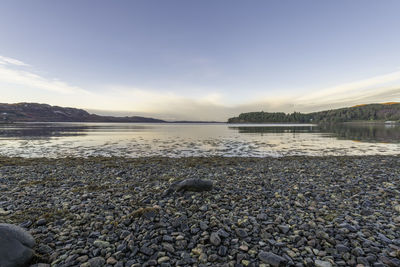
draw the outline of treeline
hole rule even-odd
[[[296,112],[287,114],[282,112],[254,112],[242,113],[237,117],[229,118],[227,123],[331,123],[357,121],[400,121],[400,103],[385,103],[383,104],[376,104],[360,105],[352,107],[317,112],[309,113],[302,113]]]
[[[278,122],[299,122],[303,123],[310,122],[311,116],[307,114],[296,112],[290,114],[286,114],[282,112],[274,112],[276,113],[265,112],[254,112],[242,113],[237,117],[229,118],[227,123],[255,123]]]

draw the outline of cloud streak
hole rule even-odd
[[[23,66],[29,66],[29,65],[23,62],[16,59],[11,58],[3,56],[0,55],[0,64],[2,65],[6,65]]]
[[[67,94],[88,93],[87,91],[76,86],[72,86],[64,82],[57,79],[51,79],[40,76],[29,70],[24,70],[31,65],[29,65],[21,61],[8,57],[0,56],[0,84],[8,84],[22,86],[26,88],[30,88],[35,89],[39,91],[44,90],[57,92],[63,94]]]
[[[366,99],[370,99],[376,96],[383,96],[387,93],[397,89],[392,88],[395,87],[400,87],[400,71],[391,73],[357,81],[338,85],[336,86],[327,88],[310,93],[296,99],[297,102],[304,105],[313,105],[318,104],[318,105],[338,102],[359,101]]]

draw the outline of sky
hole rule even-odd
[[[140,1],[72,0],[65,1],[43,0],[3,0],[0,6],[0,103],[34,102],[80,108],[104,115],[139,115],[171,120],[208,120],[223,121],[242,112],[255,111],[308,112],[362,104],[400,101],[400,1],[394,0],[340,0],[334,1],[302,0],[250,1],[224,0],[144,0]]]

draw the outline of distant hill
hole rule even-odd
[[[48,104],[28,103],[4,104],[0,103],[0,122],[158,122],[166,122],[158,119],[135,116],[125,117],[102,116],[88,113],[87,111],[80,109],[47,105]]]
[[[363,121],[400,121],[400,103],[394,102],[388,102],[390,103],[376,104],[366,104],[345,108],[309,113],[302,113],[296,112],[288,114],[281,112],[269,113],[271,112],[255,112],[241,113],[239,116],[228,119],[228,123],[275,123],[279,122],[284,123],[333,123],[340,122]]]

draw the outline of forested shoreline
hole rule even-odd
[[[305,113],[295,112],[291,113],[277,112],[253,112],[241,113],[239,116],[228,119],[228,123],[305,123],[331,123],[357,121],[389,121],[400,122],[400,103],[393,103],[359,105],[351,107],[310,113]]]

